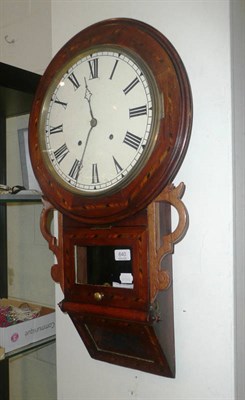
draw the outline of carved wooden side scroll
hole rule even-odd
[[[167,289],[171,283],[171,279],[167,270],[161,269],[161,262],[167,254],[172,254],[174,250],[174,245],[182,239],[185,234],[188,227],[188,213],[186,208],[181,200],[186,186],[182,182],[176,187],[172,184],[168,185],[156,199],[148,207],[149,248],[150,276],[150,300],[152,304],[158,291],[161,290]],[[159,203],[165,202],[174,207],[177,211],[179,219],[178,224],[175,230],[161,237],[160,238],[159,217]]]
[[[51,270],[51,274],[52,278],[56,283],[60,283],[62,290],[64,287],[63,271],[62,244],[62,235],[59,235],[59,239],[51,234],[51,228],[50,223],[51,215],[55,210],[52,204],[44,197],[42,199],[43,207],[40,219],[40,228],[43,236],[46,240],[48,242],[49,248],[54,254],[56,258],[57,262],[52,266]]]

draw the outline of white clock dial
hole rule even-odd
[[[50,88],[46,101],[46,112],[42,117],[42,129],[45,129],[45,137],[41,142],[42,149],[45,153],[45,160],[56,179],[71,191],[94,195],[117,189],[130,181],[144,164],[150,153],[154,143],[154,131],[156,123],[156,90],[152,76],[141,61],[136,61],[132,55],[117,47],[108,49],[103,47],[101,50],[95,49],[84,55],[76,58],[57,75],[56,86]]]

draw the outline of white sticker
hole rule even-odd
[[[114,252],[116,262],[117,261],[130,261],[131,259],[131,253],[130,249],[116,249]]]
[[[124,284],[116,282],[112,282],[112,286],[118,288],[125,289],[123,288],[129,289],[133,289],[134,287],[134,285],[132,284]]]
[[[120,276],[120,282],[123,284],[132,284],[133,280],[133,275],[130,273],[121,273]]]

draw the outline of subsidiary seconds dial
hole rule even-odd
[[[41,121],[41,128],[45,133],[40,140],[40,146],[43,152],[45,161],[54,179],[70,191],[87,195],[100,195],[120,189],[130,182],[144,166],[150,155],[155,142],[155,131],[159,121],[156,117],[159,113],[159,97],[156,85],[150,71],[139,57],[117,46],[108,48],[102,45],[102,48],[91,49],[87,52],[73,58],[58,74],[54,82],[50,87],[45,99]]]

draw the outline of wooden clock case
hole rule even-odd
[[[49,216],[54,207],[46,200],[42,199],[44,206],[41,218],[41,230],[57,260],[57,264],[53,265],[51,272],[54,281],[59,283],[64,293],[64,299],[60,304],[61,310],[68,313],[91,356],[96,359],[139,370],[168,377],[175,377],[174,324],[173,309],[172,262],[171,256],[175,244],[182,239],[188,226],[188,213],[181,199],[184,191],[184,185],[180,184],[176,189],[173,185],[168,185],[162,193],[146,208],[133,217],[124,220],[112,225],[91,228],[76,221],[59,212],[58,221],[59,231],[58,240],[50,233],[49,222]],[[111,247],[120,249],[125,248],[130,249],[132,256],[131,270],[134,280],[133,289],[112,287],[112,282],[99,283],[86,283],[77,281],[76,274],[74,250],[76,246],[80,246],[83,251],[91,246],[102,251],[105,259],[99,257],[95,258],[95,268],[102,270],[107,267],[107,261]],[[172,233],[171,226],[171,205],[178,211],[179,221],[176,228]],[[89,266],[83,256],[80,263],[81,275],[86,274]]]
[[[186,72],[178,54],[166,38],[152,27],[142,22],[129,19],[111,19],[95,24],[79,33],[66,44],[53,59],[42,78],[33,104],[29,128],[29,145],[33,168],[44,195],[43,200],[44,207],[41,217],[41,230],[57,260],[51,271],[53,279],[60,284],[64,294],[64,299],[60,304],[61,310],[68,313],[90,354],[94,358],[115,364],[169,377],[175,377],[172,270],[171,256],[174,246],[184,235],[188,225],[187,211],[181,200],[184,190],[183,183],[176,188],[171,183],[182,163],[189,143],[192,119],[192,104],[190,87]],[[136,177],[125,186],[116,191],[103,196],[81,196],[68,190],[57,182],[45,163],[39,144],[39,119],[42,112],[43,98],[58,69],[71,57],[78,52],[95,45],[102,45],[106,43],[127,47],[141,56],[153,73],[164,103],[163,111],[159,112],[159,121],[154,148],[147,161]],[[49,216],[53,209],[58,210],[58,240],[50,233]],[[132,287],[122,287],[117,272],[128,273],[133,279]],[[114,251],[124,250],[131,255],[127,263],[115,262]],[[171,225],[171,205],[177,210],[179,221],[173,232]]]

